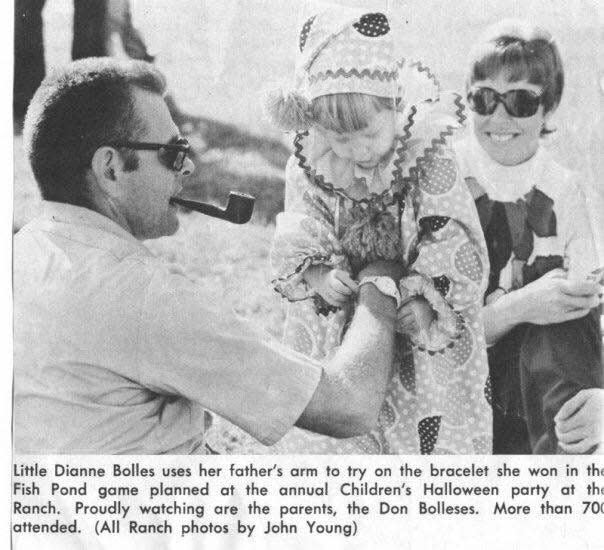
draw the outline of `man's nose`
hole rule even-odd
[[[179,172],[181,176],[189,176],[193,173],[195,169],[195,165],[189,157],[187,157],[184,162],[182,168]]]

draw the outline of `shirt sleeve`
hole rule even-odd
[[[321,366],[276,343],[227,310],[217,297],[207,292],[199,285],[183,276],[168,273],[155,274],[147,290],[138,343],[138,362],[141,383],[156,392],[185,397],[222,416],[267,445],[274,443],[292,427],[311,399],[321,375]]]
[[[328,196],[310,183],[304,171],[297,165],[296,158],[291,157],[286,168],[285,210],[277,216],[275,233],[271,252],[272,284],[277,291],[290,301],[304,300],[312,295],[303,278],[304,271],[312,265],[322,264],[334,267],[342,265],[345,261],[335,230],[334,209],[333,203],[336,199]]]

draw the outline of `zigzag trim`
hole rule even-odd
[[[370,197],[360,199],[356,199],[348,195],[343,188],[337,188],[330,182],[326,181],[324,176],[316,173],[316,170],[312,169],[308,163],[308,160],[302,152],[303,146],[301,142],[303,138],[309,135],[308,131],[297,133],[294,139],[294,155],[298,160],[298,166],[303,169],[310,182],[316,185],[325,191],[331,194],[335,194],[352,201],[355,204],[364,204],[368,205],[379,200],[384,207],[394,204],[398,199],[392,191],[397,180],[396,178],[391,181],[390,187],[386,189],[379,194],[374,194]],[[400,149],[405,148],[403,143]],[[385,200],[389,194],[392,196]]]
[[[445,130],[439,131],[439,136],[432,139],[430,147],[424,149],[424,152],[423,156],[418,156],[416,160],[415,165],[409,168],[409,177],[402,179],[406,182],[411,183],[411,180],[416,178],[419,170],[418,165],[431,159],[437,154],[439,146],[442,146],[446,144],[446,139],[452,136],[457,127],[450,125],[446,125]],[[457,107],[455,115],[460,126],[467,118],[465,114],[465,107],[463,103],[462,98],[459,94],[453,94],[455,98],[454,103]]]
[[[441,90],[441,86],[439,81],[429,67],[423,65],[421,61],[414,61],[409,67],[417,67],[418,72],[425,72],[428,78],[434,83],[437,88],[437,91],[440,92]]]
[[[406,197],[419,172],[418,165],[431,159],[438,153],[438,147],[446,144],[446,139],[452,136],[457,127],[447,124],[444,129],[439,132],[438,136],[432,139],[429,147],[425,148],[422,156],[418,156],[413,166],[409,167],[409,177],[402,176],[404,162],[406,157],[407,143],[412,135],[410,129],[415,123],[415,118],[418,111],[416,106],[411,106],[407,121],[403,129],[403,134],[397,138],[399,143],[395,148],[395,153],[396,158],[393,162],[395,168],[392,172],[392,179],[389,187],[380,193],[371,197],[356,199],[350,196],[341,188],[337,188],[323,176],[310,167],[308,160],[302,152],[303,147],[302,140],[309,135],[308,131],[296,134],[294,141],[294,154],[298,160],[298,164],[304,171],[310,181],[329,193],[337,194],[357,204],[369,204],[380,200],[384,207],[394,204],[398,201],[399,205],[404,209]],[[457,107],[454,114],[460,126],[466,120],[465,109],[462,98],[459,94],[453,94],[455,98],[454,103]],[[400,189],[395,189],[398,183],[402,184]]]
[[[382,71],[378,69],[373,70],[365,69],[359,72],[356,68],[346,71],[341,68],[336,71],[328,70],[324,72],[320,72],[315,75],[309,76],[309,84],[314,84],[320,80],[326,81],[329,77],[333,79],[342,77],[347,78],[355,77],[360,78],[367,78],[372,80],[387,81],[395,81],[398,77],[398,71]]]
[[[394,183],[395,182],[407,183],[402,176],[402,165],[405,159],[405,151],[407,142],[411,136],[410,128],[415,124],[415,117],[417,113],[417,109],[415,105],[411,106],[407,121],[403,128],[403,134],[401,137],[401,146],[394,151],[397,157],[394,163],[395,169],[392,173]],[[399,191],[402,204],[404,208],[404,200],[409,189],[409,185],[404,185]]]

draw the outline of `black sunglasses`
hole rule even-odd
[[[178,172],[182,170],[186,159],[191,147],[187,139],[182,137],[178,137],[167,143],[140,142],[130,141],[110,143],[107,145],[118,148],[124,148],[136,150],[147,150],[158,151],[158,157],[160,162],[168,168]]]
[[[467,99],[470,107],[473,111],[482,116],[491,115],[494,113],[499,103],[503,104],[506,111],[510,116],[520,118],[526,118],[535,115],[543,98],[543,94],[539,95],[532,91],[524,89],[510,90],[504,93],[500,93],[488,87],[473,88],[468,92]]]

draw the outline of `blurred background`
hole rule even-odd
[[[170,107],[176,122],[194,145],[196,170],[186,190],[189,197],[222,202],[231,190],[242,190],[258,197],[253,223],[240,227],[194,214],[181,213],[181,228],[175,236],[148,243],[151,248],[224,297],[225,308],[231,308],[257,326],[277,336],[283,320],[281,304],[269,287],[268,257],[274,217],[283,207],[283,169],[289,155],[291,138],[274,130],[263,116],[260,99],[263,89],[292,80],[298,33],[304,21],[324,3],[271,0],[56,0],[16,0],[16,26],[26,24],[25,41],[16,45],[16,66],[25,62],[25,51],[37,46],[47,69],[81,56],[103,54],[146,59],[155,63],[167,76],[170,90]],[[524,17],[549,29],[557,39],[565,65],[566,85],[561,105],[552,123],[558,129],[548,141],[562,164],[582,172],[600,246],[603,240],[604,112],[604,4],[599,0],[459,0],[453,4],[435,0],[410,0],[401,7],[402,2],[342,0],[334,4],[365,7],[369,11],[390,10],[405,50],[410,57],[422,59],[437,75],[444,89],[464,90],[465,58],[472,44],[486,26],[504,17]],[[14,231],[19,229],[40,210],[40,197],[23,152],[20,128],[23,105],[15,109]],[[211,431],[210,442],[221,452],[261,452],[257,446],[237,430],[218,420]],[[32,17],[42,33],[32,30]],[[101,4],[106,12],[97,12]]]

